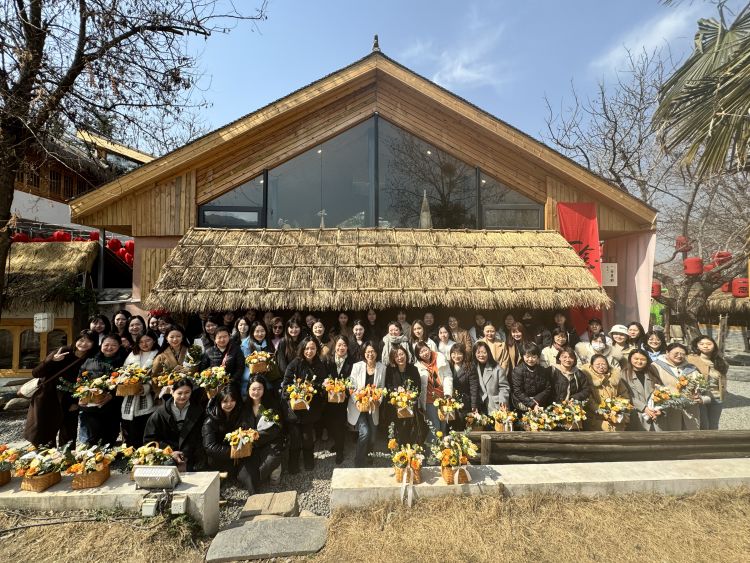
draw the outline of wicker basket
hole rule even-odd
[[[340,392],[328,391],[328,403],[334,403],[339,404],[345,402],[346,398],[345,392],[341,391]]]
[[[443,422],[447,422],[456,420],[456,411],[450,411],[446,413],[442,409],[438,409],[437,411],[439,420]]]
[[[49,473],[38,476],[24,477],[22,480],[20,488],[24,491],[37,492],[41,492],[58,483],[61,481],[61,476],[60,472],[55,472],[53,473]]]
[[[142,383],[138,382],[136,383],[132,383],[118,384],[116,388],[116,396],[124,397],[129,396],[138,396],[142,394],[143,388]]]
[[[230,455],[231,459],[240,459],[250,457],[252,453],[253,447],[253,442],[248,442],[237,447],[232,446],[230,449]]]
[[[106,393],[102,391],[101,393],[88,392],[80,398],[80,403],[83,405],[91,404],[98,405],[104,403],[106,397]]]
[[[470,426],[469,429],[470,432],[483,432],[484,430],[484,426],[482,425],[473,425],[475,426]]]
[[[494,427],[495,431],[500,432],[504,432],[508,431],[505,424],[500,422],[495,421]],[[512,427],[512,422],[511,424],[511,429]]]
[[[270,369],[267,362],[260,362],[249,365],[249,372],[252,374],[258,374],[267,373]]]
[[[408,471],[409,468],[394,467],[396,482],[403,483],[403,478],[404,472]],[[422,482],[421,473],[421,468],[419,469],[413,470],[413,483],[418,484]],[[409,477],[407,472],[407,482],[409,482]]]
[[[294,400],[290,400],[290,405],[292,409],[292,410],[296,411],[303,410],[308,410],[308,403],[302,399],[298,399]]]
[[[414,417],[414,413],[413,409],[409,409],[405,407],[397,409],[397,417],[402,419],[406,418],[410,418]]]
[[[452,467],[444,466],[441,469],[441,475],[446,484],[450,485],[457,484],[463,484],[468,483],[468,476],[466,471],[460,471],[458,475],[457,483],[454,483],[454,475],[455,471]]]
[[[364,399],[356,402],[356,406],[359,412],[365,413],[369,413],[371,404],[369,400],[370,399]]]
[[[77,490],[100,487],[110,476],[110,469],[108,464],[101,470],[85,474],[74,474],[72,482],[72,489]]]
[[[11,478],[11,474],[10,470],[3,470],[5,471],[0,471],[0,486],[2,486],[10,482]]]

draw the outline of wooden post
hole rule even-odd
[[[492,441],[490,434],[482,434],[480,441],[480,461],[482,465],[489,465],[491,457]]]
[[[724,354],[726,343],[728,327],[728,314],[719,314],[719,325],[717,337],[717,346],[722,357]]]

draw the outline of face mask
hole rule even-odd
[[[593,350],[598,351],[604,350],[605,346],[604,344],[600,343],[593,343],[592,346]]]

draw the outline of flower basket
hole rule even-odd
[[[124,397],[129,396],[138,396],[142,394],[143,388],[142,383],[138,382],[136,383],[130,383],[118,384],[116,388],[116,396]]]
[[[82,405],[92,404],[97,405],[104,403],[106,396],[105,392],[98,393],[92,392],[88,392],[79,399]]]
[[[370,411],[370,406],[371,404],[369,398],[365,398],[356,402],[356,406],[359,412],[364,413],[369,413]]]
[[[454,411],[450,411],[446,412],[442,411],[444,410],[438,409],[438,416],[440,421],[444,422],[448,422],[456,420],[456,412]]]
[[[334,403],[338,404],[342,403],[346,400],[346,396],[345,392],[341,391],[340,392],[328,391],[328,403]]]
[[[450,485],[457,484],[464,484],[469,482],[468,475],[466,470],[466,466],[460,466],[464,469],[459,472],[457,468],[447,466],[443,466],[441,469],[441,475],[446,484]],[[458,471],[458,474],[457,478],[455,477],[455,473]]]
[[[248,442],[235,447],[233,445],[230,449],[230,459],[240,459],[250,457],[252,454],[253,446],[253,442]]]
[[[61,474],[59,471],[41,475],[28,477],[26,475],[22,480],[20,488],[24,491],[35,492],[42,492],[61,481]]]
[[[421,467],[415,470],[408,467],[400,468],[402,467],[394,467],[396,482],[399,483],[404,483],[404,473],[407,472],[406,478],[406,482],[409,483],[409,470],[411,470],[413,474],[413,483],[418,484],[422,482],[421,471]]]
[[[257,362],[259,363],[249,364],[249,372],[252,374],[258,374],[267,373],[270,369],[267,362]]]
[[[494,427],[495,431],[500,432],[512,431],[512,423],[509,430],[505,424],[499,422],[495,422]]]
[[[3,470],[5,471],[0,471],[0,486],[2,486],[10,482],[11,478],[11,474],[10,470]]]
[[[294,411],[305,410],[309,410],[309,405],[305,400],[301,399],[291,399],[290,402],[291,409]]]
[[[405,408],[401,408],[397,409],[397,417],[402,419],[415,417],[414,416],[414,414],[413,409]]]
[[[73,476],[72,483],[72,489],[77,490],[100,487],[110,476],[110,469],[107,463],[101,470],[83,474],[77,474]]]

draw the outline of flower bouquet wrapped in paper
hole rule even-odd
[[[524,430],[536,432],[539,431],[548,431],[553,430],[556,426],[556,420],[553,418],[548,410],[542,410],[536,411],[532,409],[523,414],[521,420]]]
[[[649,399],[649,403],[654,409],[663,411],[671,409],[682,410],[694,403],[682,393],[678,391],[673,391],[667,387],[656,385]]]

